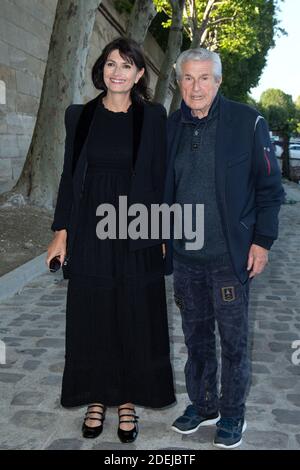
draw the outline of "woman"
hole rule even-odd
[[[131,239],[122,237],[99,239],[96,232],[97,223],[102,219],[95,212],[101,203],[111,204],[116,209],[117,221],[124,222],[124,214],[118,206],[119,196],[128,196],[128,205],[141,202],[150,210],[151,203],[162,203],[166,146],[166,113],[163,106],[149,103],[147,94],[148,75],[143,55],[136,42],[120,37],[107,45],[93,67],[92,77],[95,88],[105,91],[85,105],[70,105],[65,114],[66,134],[65,158],[52,229],[56,233],[48,249],[47,264],[57,256],[62,264],[67,252],[68,284],[66,315],[66,350],[61,402],[63,406],[89,405],[82,427],[83,437],[96,437],[102,432],[106,406],[118,406],[119,419],[118,436],[122,442],[133,442],[138,434],[138,426],[134,406],[163,407],[175,401],[170,361],[164,278],[164,264],[161,239]]]

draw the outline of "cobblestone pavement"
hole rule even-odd
[[[61,379],[64,362],[64,317],[67,282],[58,275],[45,274],[27,285],[22,292],[0,304],[0,337],[6,344],[7,361],[5,365],[0,365],[0,449],[104,449],[108,450],[123,449],[213,449],[212,442],[215,427],[203,428],[190,436],[182,436],[170,430],[170,425],[188,403],[184,381],[184,365],[186,358],[186,350],[181,330],[180,314],[173,301],[171,279],[167,280],[172,356],[176,380],[177,404],[164,410],[137,409],[140,417],[140,432],[135,444],[122,445],[116,436],[117,422],[116,408],[109,409],[103,433],[95,440],[86,440],[81,437],[80,429],[85,408],[63,409],[59,403]],[[252,375],[252,383],[247,404],[248,429],[245,433],[241,449],[300,449],[300,365],[292,364],[292,342],[300,339],[300,203],[283,206],[281,213],[281,237],[271,252],[270,262],[264,273],[253,282],[250,308]]]

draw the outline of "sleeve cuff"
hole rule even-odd
[[[262,247],[268,250],[272,247],[274,241],[275,240],[271,238],[263,235],[257,234],[255,234],[252,243]]]
[[[54,221],[51,226],[51,229],[53,232],[65,229],[66,231],[67,229],[68,228],[64,225],[55,224]]]

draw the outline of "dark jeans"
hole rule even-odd
[[[175,301],[181,312],[183,330],[188,351],[188,358],[185,368],[185,373],[187,390],[190,400],[199,410],[200,415],[208,415],[220,409],[221,417],[229,417],[240,418],[244,416],[246,395],[249,381],[249,361],[247,348],[248,332],[248,309],[249,281],[244,285],[239,282],[230,265],[222,266],[207,265],[203,266],[186,265],[174,259],[174,287]],[[215,331],[215,320],[219,329],[221,345],[221,394],[219,399],[217,389],[217,367]]]

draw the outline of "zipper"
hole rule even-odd
[[[249,227],[242,221],[240,221],[241,224],[248,230],[249,230]]]
[[[225,199],[224,204],[225,214],[222,213],[222,203],[220,195],[217,187],[216,186],[217,177],[216,176],[216,167],[215,170],[215,188],[217,203],[220,219],[223,224],[224,228],[225,228],[223,232],[227,245],[229,256],[229,258],[233,267],[234,267],[233,259],[231,251],[231,248],[229,240],[229,234],[228,217],[226,203],[226,198],[228,181],[227,175],[226,177],[224,191],[224,195]]]

